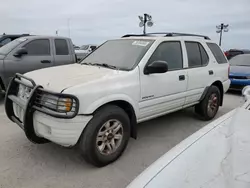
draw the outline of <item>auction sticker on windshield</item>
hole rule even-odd
[[[149,43],[150,42],[142,41],[135,41],[131,44],[133,45],[142,46],[144,47],[148,45]]]

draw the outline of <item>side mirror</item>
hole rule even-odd
[[[28,52],[25,48],[21,48],[15,52],[14,56],[17,57],[22,57],[20,56],[24,55],[28,54]]]
[[[165,61],[155,61],[146,66],[144,70],[144,74],[162,73],[164,73],[168,71],[168,63]]]

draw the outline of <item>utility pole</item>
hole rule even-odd
[[[145,36],[146,32],[146,26],[151,27],[153,26],[152,16],[146,13],[145,12],[143,16],[138,16],[140,20],[139,27],[143,27],[143,33]]]
[[[68,31],[68,36],[70,39],[70,19],[69,17],[67,21]]]
[[[216,30],[217,28],[216,32],[219,33],[220,33],[219,46],[221,46],[222,40],[222,33],[224,32],[228,32],[229,31],[228,26],[229,28],[229,24],[227,24],[221,23],[221,24],[216,26]]]

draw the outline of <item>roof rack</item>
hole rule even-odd
[[[207,36],[194,34],[185,33],[181,33],[169,32],[170,33],[166,32],[158,32],[156,33],[139,34],[128,34],[121,37],[123,38],[135,36],[148,36],[159,35],[163,35],[165,37],[180,36],[192,36],[201,37],[205,39],[209,40],[211,39]]]

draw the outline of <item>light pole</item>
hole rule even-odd
[[[67,21],[68,31],[68,35],[70,39],[70,18],[69,17]]]
[[[229,28],[229,24],[227,24],[221,23],[221,24],[216,26],[216,30],[217,28],[216,32],[219,33],[220,33],[219,46],[221,46],[222,38],[222,33],[224,32],[228,32],[229,31],[228,26]]]
[[[148,14],[145,13],[143,16],[138,16],[140,20],[139,27],[143,27],[143,34],[146,34],[146,23],[148,27],[152,27],[153,25],[152,16]]]

